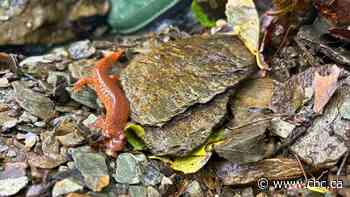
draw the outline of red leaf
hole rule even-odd
[[[329,75],[323,76],[321,75],[316,71],[314,78],[313,85],[315,93],[315,98],[313,111],[317,113],[321,113],[324,107],[328,102],[336,90],[337,88],[337,83],[339,75],[340,75],[341,69],[334,65],[331,69]]]

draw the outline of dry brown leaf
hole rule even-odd
[[[337,88],[337,83],[339,75],[340,75],[341,69],[334,65],[331,69],[329,75],[323,76],[316,72],[315,75],[313,83],[314,90],[315,94],[315,98],[314,105],[313,109],[315,113],[321,113],[324,107],[328,102],[336,90]]]

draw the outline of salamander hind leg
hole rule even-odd
[[[84,77],[86,78],[82,78],[77,81],[74,85],[73,87],[73,91],[76,92],[80,91],[83,87],[87,85],[92,85],[93,87],[95,83],[95,79],[92,77]]]
[[[126,142],[126,139],[124,134],[122,132],[120,135],[116,136],[113,137],[108,139],[105,144],[106,148],[106,152],[108,155],[115,156],[117,152],[118,152],[122,151],[125,146]]]
[[[104,122],[105,117],[104,116],[100,116],[100,118],[99,116],[93,125],[94,127],[104,129],[105,127],[105,120]]]

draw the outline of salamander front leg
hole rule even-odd
[[[94,78],[92,77],[84,77],[86,78],[82,78],[77,81],[74,85],[73,87],[73,91],[77,92],[81,90],[84,86],[89,85],[95,86],[93,85],[96,83]]]

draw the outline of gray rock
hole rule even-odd
[[[20,14],[24,9],[25,8],[28,1],[28,0],[13,1],[11,0],[5,0],[0,3],[0,21],[6,21]]]
[[[30,89],[26,88],[24,82],[14,81],[12,85],[15,91],[17,101],[22,108],[34,115],[41,118],[41,119],[46,120],[50,119],[55,115],[54,106],[55,104],[47,97]]]
[[[28,184],[29,179],[25,176],[21,177],[4,179],[1,179],[0,182],[0,196],[5,196],[3,197],[10,196],[11,196],[17,193]]]
[[[79,41],[72,43],[68,49],[68,53],[69,52],[71,58],[75,60],[87,58],[93,55],[96,51],[96,49],[94,48],[89,40],[85,40],[83,41]]]
[[[134,155],[130,153],[123,153],[118,156],[116,163],[116,172],[113,176],[116,181],[120,183],[131,184],[136,184],[140,183],[143,173],[143,164],[146,160],[145,156],[141,154],[135,155]]]
[[[194,149],[204,143],[211,133],[213,128],[223,121],[227,112],[227,105],[230,93],[226,93],[218,96],[207,104],[200,104],[195,106],[187,113],[182,114],[176,117],[161,127],[145,127],[145,136],[144,140],[147,146],[153,154],[162,155],[184,156],[191,152]]]
[[[15,96],[15,91],[11,88],[5,88],[1,90],[0,93],[0,103],[7,103],[12,100],[14,100]]]
[[[6,0],[0,2],[0,28],[7,30],[0,35],[0,45],[16,45],[40,43],[44,44],[57,43],[66,41],[77,37],[77,30],[73,23],[83,18],[106,14],[108,11],[108,2],[104,0],[100,1],[86,2],[83,3],[79,1],[58,1],[54,3],[50,0],[20,0],[12,1]],[[90,28],[89,24],[85,24],[83,29]]]
[[[72,179],[68,178],[67,178],[60,181],[56,182],[52,190],[52,196],[55,197],[56,197],[67,194],[69,193],[78,191],[83,190],[83,186],[78,183]]]
[[[2,128],[3,130],[7,130],[15,127],[19,122],[17,119],[12,119],[14,120],[9,120],[5,122],[2,124]]]
[[[148,186],[146,190],[147,190],[147,197],[160,197],[160,194],[154,187]]]
[[[144,171],[144,173],[142,177],[142,183],[147,186],[154,186],[160,183],[163,175],[161,174],[160,170],[155,166],[150,164],[146,166],[143,171]]]
[[[29,132],[25,134],[18,133],[17,135],[17,139],[24,139],[25,141],[25,148],[29,149],[28,150],[34,146],[39,139],[39,138],[36,134]]]
[[[307,131],[307,134],[300,139],[294,144],[290,148],[293,152],[297,154],[301,159],[310,164],[314,166],[321,167],[329,167],[334,165],[344,154],[348,149],[344,141],[349,139],[347,135],[349,122],[349,121],[342,118],[342,110],[344,105],[346,109],[346,106],[350,101],[350,91],[348,86],[345,85],[338,90],[327,105],[323,114],[323,116],[317,117]]]
[[[47,82],[50,84],[55,85],[59,83],[57,82],[61,79],[59,78],[64,78],[66,82],[67,80],[68,84],[71,84],[72,82],[71,77],[69,76],[70,75],[64,72],[50,71],[49,70],[48,75]]]
[[[31,166],[44,169],[51,169],[55,168],[60,165],[66,162],[66,160],[64,157],[64,156],[56,154],[57,153],[51,154],[51,156],[35,154],[34,153],[30,153],[29,155],[28,153],[28,162]]]
[[[10,116],[9,117],[9,112],[7,111],[3,111],[5,112],[0,112],[0,125],[3,127],[4,124],[10,124],[7,122],[17,122],[17,119]]]
[[[216,95],[224,92],[229,88],[234,86],[251,74],[255,69],[255,58],[245,47],[243,43],[237,38],[233,36],[193,36],[193,37],[167,43],[159,47],[154,49],[149,53],[136,57],[121,74],[121,83],[126,95],[130,102],[131,112],[132,119],[141,124],[146,125],[153,125],[161,126],[175,116],[184,112],[190,107],[199,103],[207,103]]]
[[[279,118],[275,118],[271,120],[271,131],[276,135],[283,138],[287,138],[294,129],[295,127],[296,129],[296,125],[294,125],[290,123]]]
[[[47,190],[48,186],[44,184],[37,184],[29,186],[28,191],[27,189],[25,197],[38,197],[42,195],[46,192],[47,192]]]
[[[187,196],[192,197],[202,197],[204,196],[202,190],[198,181],[195,180],[191,182],[188,186],[185,191],[185,194],[187,194]]]
[[[26,111],[24,111],[22,115],[21,115],[19,119],[21,122],[32,123],[39,121],[37,120],[39,119],[35,116],[34,116],[28,112]]]
[[[71,147],[76,146],[82,143],[85,139],[84,135],[83,135],[81,130],[77,123],[76,119],[73,118],[69,116],[67,116],[60,121],[55,129],[55,131],[56,139],[63,145],[67,147]]]
[[[131,185],[129,188],[129,193],[130,197],[147,197],[146,188],[143,186],[139,186]]]
[[[88,127],[96,122],[97,118],[94,114],[90,114],[83,122],[82,120],[82,124],[87,127]]]
[[[5,88],[10,86],[9,80],[6,78],[0,78],[0,88]]]
[[[93,109],[97,109],[98,107],[97,101],[97,97],[95,93],[92,89],[88,88],[81,89],[80,91],[76,92],[72,91],[72,88],[68,88],[67,86],[66,90],[69,92],[72,99],[77,102]]]
[[[341,107],[340,111],[342,118],[347,119],[345,120],[350,120],[350,102],[345,102],[347,103],[344,103]]]
[[[238,164],[234,162],[228,161],[223,161],[215,162],[213,166],[217,177],[221,180],[223,185],[231,185],[235,186],[240,185],[246,185],[250,184],[255,183],[261,178],[266,178],[269,180],[282,180],[287,179],[290,177],[303,177],[303,171],[300,167],[298,161],[294,159],[284,158],[273,158],[271,159],[266,159],[256,162],[249,163],[243,164]]]
[[[27,166],[26,163],[18,162],[16,163],[6,163],[5,166],[5,170],[0,172],[0,196],[11,196],[17,193],[28,184],[29,180],[27,176],[26,175],[26,170]]]
[[[94,59],[80,59],[82,60],[78,60],[71,62],[68,66],[68,68],[72,77],[75,79],[79,79],[84,77],[93,76],[93,73],[91,68],[95,66],[98,60]]]
[[[243,163],[254,162],[263,159],[268,150],[268,140],[265,138],[267,129],[270,125],[270,121],[271,117],[263,111],[270,105],[273,92],[273,80],[266,78],[264,79],[251,80],[242,84],[241,88],[237,91],[231,101],[231,111],[234,115],[225,126],[223,132],[225,138],[223,142],[214,146],[215,151],[222,157],[228,160],[238,163]]]
[[[104,157],[96,153],[90,153],[86,152],[74,151],[72,155],[73,157],[74,163],[76,167],[80,172],[83,175],[85,183],[87,187],[94,191],[102,191],[102,189],[109,185],[110,181],[110,177],[108,173],[108,170],[105,159]]]
[[[46,127],[46,123],[43,121],[37,121],[39,122],[35,122],[34,125],[37,127],[43,128]]]

